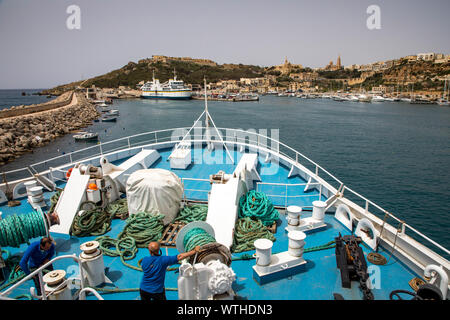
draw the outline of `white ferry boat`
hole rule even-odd
[[[144,98],[155,99],[153,98],[174,99],[190,99],[192,95],[192,91],[186,86],[182,80],[179,80],[178,81],[174,70],[174,79],[169,79],[169,81],[162,83],[160,83],[159,79],[155,79],[154,74],[152,80],[145,83],[141,88],[142,92],[141,97]]]

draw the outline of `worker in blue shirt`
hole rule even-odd
[[[23,255],[19,265],[26,275],[30,274],[30,268],[34,269],[39,267],[50,261],[53,257],[55,253],[55,245],[50,237],[44,237],[39,241],[32,242]],[[38,275],[33,277],[38,296],[41,295],[40,283]],[[45,268],[47,270],[53,270],[53,266],[50,265]]]
[[[197,246],[191,251],[172,256],[162,256],[159,242],[152,242],[147,246],[151,256],[144,257],[141,264],[144,274],[140,286],[140,292],[141,300],[166,300],[164,282],[167,267],[174,264],[199,252],[201,247]]]

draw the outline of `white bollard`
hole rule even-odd
[[[45,294],[48,295],[48,300],[72,300],[72,295],[71,291],[67,285],[68,283],[65,277],[66,273],[64,270],[55,270],[50,272],[43,276]]]
[[[105,269],[104,264],[103,255],[99,247],[99,243],[96,241],[90,241],[80,245],[80,249],[83,251],[79,256],[82,262],[83,268],[85,272],[86,281],[89,286],[95,287],[100,285],[107,281],[105,274]]]
[[[288,235],[289,241],[288,253],[292,256],[297,257],[302,257],[304,249],[306,234],[304,232],[298,231],[289,231]]]
[[[312,202],[313,206],[313,210],[312,217],[313,218],[317,220],[322,221],[324,220],[325,210],[327,205],[326,202],[322,201],[314,201]]]
[[[29,193],[30,189],[37,186],[37,182],[36,180],[32,180],[30,181],[24,182],[24,184],[26,188],[27,193]]]
[[[287,221],[290,226],[298,226],[300,223],[300,215],[302,211],[302,208],[298,206],[288,206],[287,208],[288,218],[287,216]]]
[[[255,240],[254,245],[256,249],[256,264],[259,266],[267,266],[270,264],[271,258],[271,251],[273,244],[272,240],[266,239],[259,239]]]

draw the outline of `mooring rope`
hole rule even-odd
[[[159,240],[162,236],[163,231],[164,227],[163,221],[164,215],[156,212],[154,213],[138,212],[140,213],[132,214],[127,220],[126,225],[122,231],[118,236],[119,240],[127,236],[133,238],[136,242],[136,246],[140,248],[146,248],[150,242]]]
[[[264,226],[272,225],[275,221],[279,219],[279,214],[265,193],[252,190],[241,197],[239,203],[239,218],[243,218],[247,217],[254,218],[261,220]]]
[[[30,213],[18,215],[17,214],[11,215],[1,220],[0,221],[0,246],[5,247],[20,247],[21,244],[25,243],[30,244],[29,240],[40,236],[44,236],[47,234],[46,227],[46,223],[40,212],[35,211]]]
[[[324,250],[330,249],[335,247],[335,241],[331,241],[325,244],[313,247],[307,248],[304,249],[304,253],[306,253]],[[255,256],[251,254],[246,253],[239,256],[235,257],[232,258],[233,261],[255,259]]]
[[[150,242],[155,241],[161,238],[163,228],[163,224],[162,220],[165,216],[158,213],[149,213],[142,212],[132,215],[127,219],[127,223],[122,232],[118,235],[117,239],[112,238],[109,236],[101,236],[96,238],[95,241],[98,241],[100,250],[107,256],[119,257],[124,265],[130,268],[139,271],[143,271],[140,266],[136,267],[126,262],[126,261],[134,259],[138,250],[138,247],[147,247]]]
[[[203,246],[203,245],[211,243],[216,242],[215,238],[205,231],[204,229],[200,228],[194,228],[190,230],[185,234],[183,241],[185,252],[191,251],[192,250],[197,246]]]
[[[111,225],[112,219],[117,218],[123,219],[128,213],[128,208],[126,199],[119,199],[107,205],[104,209],[97,205],[91,201],[86,201],[81,204],[79,208],[83,208],[86,204],[90,204],[94,209],[87,210],[81,215],[76,215],[71,226],[71,234],[79,237],[103,235],[111,230]]]
[[[181,210],[180,211],[179,215],[173,220],[173,222],[177,221],[187,223],[185,224],[195,221],[205,221],[208,211],[208,207],[207,205],[203,205],[195,204],[196,205],[186,206]]]
[[[255,220],[248,217],[239,219],[236,223],[233,245],[231,251],[235,253],[252,250],[255,250],[254,243],[255,240],[263,238],[275,241],[276,239],[272,232],[266,228],[260,220]]]

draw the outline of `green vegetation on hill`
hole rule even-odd
[[[103,88],[115,88],[119,86],[127,86],[134,89],[140,81],[151,81],[154,70],[155,77],[162,83],[173,77],[175,68],[177,78],[182,80],[186,83],[193,84],[202,84],[204,76],[210,82],[216,82],[222,80],[238,80],[242,77],[258,77],[263,76],[263,68],[257,66],[247,65],[223,65],[215,66],[203,65],[195,63],[171,60],[166,63],[160,62],[145,62],[137,63],[131,62],[122,68],[101,76],[90,79],[83,84],[84,88],[92,85]]]

